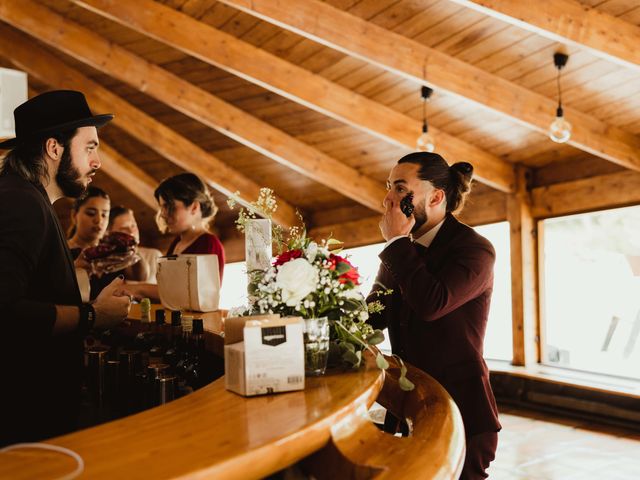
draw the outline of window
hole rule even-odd
[[[543,344],[542,363],[599,373],[640,379],[640,287],[640,207],[638,206],[544,220],[541,225],[544,256],[541,260],[541,307]]]
[[[510,241],[510,229],[508,221],[475,227],[476,231],[491,242],[496,252],[496,260],[494,268],[494,285],[484,345],[484,357],[490,359],[511,361],[513,357],[511,286]]]
[[[247,303],[247,279],[245,262],[237,262],[233,263],[225,264],[224,273],[224,279],[220,294],[220,301],[219,308],[227,310],[236,307],[245,306]]]

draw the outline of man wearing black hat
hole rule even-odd
[[[117,325],[128,313],[131,301],[122,288],[122,279],[117,279],[101,292],[93,304],[82,304],[72,259],[64,234],[52,206],[55,201],[63,197],[77,198],[82,195],[99,167],[97,128],[112,120],[113,114],[93,116],[82,93],[71,91],[51,91],[32,98],[14,110],[16,138],[0,143],[0,149],[11,149],[2,162],[0,173],[0,377],[2,384],[0,399],[0,445],[20,441],[32,441],[62,434],[74,429],[79,402],[83,336],[92,328],[107,329]]]

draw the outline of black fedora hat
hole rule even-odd
[[[57,90],[43,93],[30,99],[17,107],[14,111],[16,137],[0,143],[0,149],[10,149],[24,141],[36,138],[41,138],[46,135],[87,126],[101,127],[113,118],[113,114],[92,115],[84,95],[80,92],[68,90]]]

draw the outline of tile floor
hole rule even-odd
[[[612,427],[599,426],[582,421],[510,408],[502,407],[500,417],[503,428],[499,435],[499,442],[495,460],[489,468],[489,479],[495,480],[640,480],[640,433]]]

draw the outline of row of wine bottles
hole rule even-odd
[[[178,311],[171,311],[171,321],[167,325],[165,310],[160,309],[156,311],[154,323],[136,323],[132,326],[104,332],[100,338],[87,347],[85,353],[86,375],[86,386],[95,419],[99,421],[110,420],[171,401],[206,385],[224,373],[224,361],[206,349],[203,319],[183,315]]]

